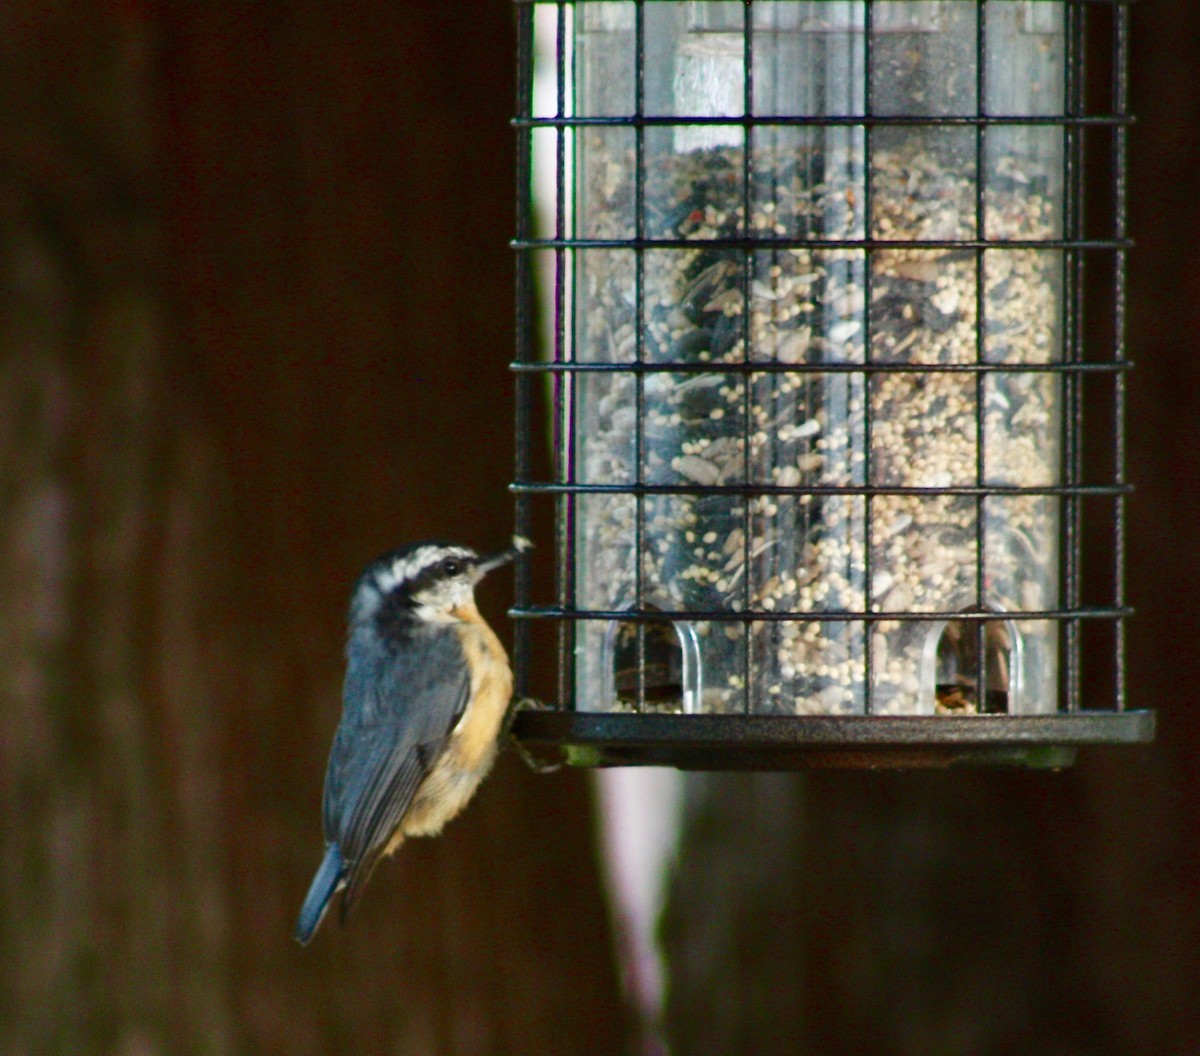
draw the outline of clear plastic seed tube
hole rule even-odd
[[[1056,710],[1057,627],[1052,619],[1007,617],[1059,607],[1059,501],[1062,423],[1060,375],[1043,368],[1064,358],[1064,253],[1039,244],[1063,238],[1064,127],[1039,119],[1064,114],[1064,4],[1055,2],[725,2],[599,2],[573,4],[570,100],[576,117],[629,119],[574,128],[569,172],[573,233],[569,359],[616,370],[574,374],[569,421],[574,481],[618,489],[574,497],[576,606],[584,610],[674,613],[660,622],[582,619],[576,631],[577,707],[593,710],[841,714],[1032,713]]]

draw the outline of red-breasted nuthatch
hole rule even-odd
[[[510,702],[513,680],[505,650],[476,607],[472,590],[482,577],[529,547],[528,541],[515,536],[513,547],[487,559],[466,547],[428,540],[387,553],[370,564],[356,583],[351,600],[342,716],[333,743],[326,776],[323,806],[326,852],[299,915],[294,937],[304,945],[311,939],[336,891],[343,890],[339,917],[344,921],[379,859],[395,851],[407,836],[435,835],[464,808],[496,758],[500,731]]]

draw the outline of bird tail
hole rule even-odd
[[[331,900],[341,884],[345,874],[345,864],[337,844],[329,844],[324,859],[315,876],[300,912],[294,935],[299,944],[305,945],[310,941],[325,913]]]

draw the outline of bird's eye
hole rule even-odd
[[[443,573],[448,576],[456,576],[462,573],[464,567],[462,561],[456,558],[446,558],[441,563],[441,568]]]

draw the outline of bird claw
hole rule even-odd
[[[511,728],[516,715],[520,710],[547,710],[546,705],[536,699],[525,697],[515,702],[510,708],[505,720],[502,731],[502,738],[534,774],[546,774],[560,770],[564,764],[560,762],[555,763],[545,762],[537,758],[513,735]]]

